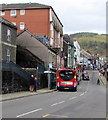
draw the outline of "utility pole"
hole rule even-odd
[[[51,82],[50,79],[50,71],[48,71],[48,89],[50,90],[51,83],[50,85]]]

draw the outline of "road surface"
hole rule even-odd
[[[55,91],[51,93],[41,94],[14,100],[2,102],[2,117],[5,118],[106,118],[106,87],[103,85],[98,85],[96,84],[98,77],[98,72],[96,71],[89,71],[90,79],[89,81],[82,80],[78,86],[78,91],[76,92],[63,91],[59,92],[60,91]]]

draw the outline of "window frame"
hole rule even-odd
[[[10,49],[7,49],[6,54],[6,60],[8,64],[10,61],[11,54]]]
[[[5,11],[3,10],[1,10],[0,13],[1,16],[4,16],[5,15]]]
[[[11,41],[11,29],[8,28],[7,31],[7,41]]]
[[[20,22],[20,30],[24,30],[25,29],[25,23],[24,22]],[[23,23],[23,24],[22,23]],[[22,25],[21,25],[22,24]]]
[[[20,15],[25,15],[25,10],[23,9],[20,10]],[[23,12],[22,13],[22,11],[23,11]]]
[[[17,11],[15,10],[10,10],[10,16],[16,16],[17,15]]]

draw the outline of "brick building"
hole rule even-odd
[[[59,69],[62,65],[63,68],[64,61],[63,57],[61,55],[61,51],[63,51],[63,26],[61,22],[57,16],[55,12],[51,6],[35,3],[28,3],[24,4],[2,4],[2,9],[1,7],[0,15],[7,19],[11,22],[15,24],[19,28],[18,32],[25,29],[26,28],[31,32],[34,34],[46,35],[50,40],[49,41],[49,46],[53,48],[58,52],[57,61],[57,66]]]

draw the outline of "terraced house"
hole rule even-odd
[[[8,20],[14,24],[19,27],[18,32],[19,32],[25,29],[25,28],[29,30],[31,33],[40,35],[44,35],[49,39],[48,44],[51,48],[55,49],[57,53],[57,59],[56,63],[57,68],[63,68],[64,66],[64,59],[62,55],[63,49],[63,26],[60,20],[51,6],[35,3],[27,3],[25,4],[2,4],[2,9],[1,7],[0,15]]]
[[[1,30],[2,28],[1,34],[1,38],[2,42],[1,40],[2,46],[2,61],[6,61],[4,62],[9,63],[11,61],[15,63],[16,63],[16,43],[17,31],[17,27],[16,26],[5,19],[1,17],[0,16]]]

